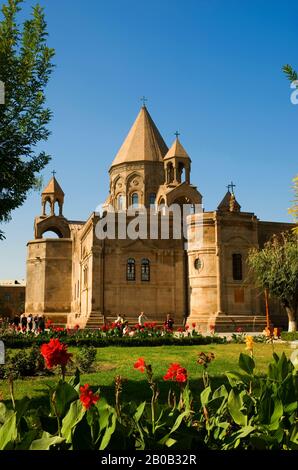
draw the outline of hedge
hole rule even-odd
[[[74,335],[60,337],[62,341],[70,346],[76,346],[91,345],[98,348],[112,346],[126,347],[147,346],[158,346],[167,345],[182,346],[201,345],[215,343],[226,343],[227,341],[226,337],[220,337],[215,335],[209,336],[204,336],[200,335],[196,336],[186,336],[180,338],[168,335],[157,337],[114,337],[99,337],[95,338],[81,337],[76,337],[75,335]],[[40,345],[50,340],[50,338],[43,335],[30,337],[25,337],[22,335],[3,335],[0,338],[8,348],[23,348],[30,347],[34,345]]]
[[[281,339],[287,341],[293,341],[298,340],[298,333],[297,331],[295,332],[282,332],[281,335]]]

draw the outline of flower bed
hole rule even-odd
[[[284,353],[279,357],[275,352],[266,377],[255,374],[254,343],[252,336],[246,338],[246,348],[250,354],[240,353],[238,364],[240,370],[225,373],[228,383],[215,388],[208,374],[208,365],[217,358],[211,353],[199,353],[196,362],[204,371],[204,388],[199,397],[193,396],[188,386],[189,374],[182,362],[168,364],[164,371],[163,379],[168,385],[168,403],[160,403],[159,384],[155,377],[153,368],[142,356],[131,366],[135,374],[143,374],[151,391],[151,400],[147,402],[122,401],[122,392],[126,384],[125,377],[115,376],[115,405],[110,405],[100,391],[92,389],[88,383],[81,384],[78,371],[70,380],[65,381],[65,370],[71,356],[67,351],[67,345],[54,338],[40,348],[46,367],[51,370],[56,367],[61,370],[62,377],[49,391],[50,413],[41,407],[35,410],[29,398],[23,398],[21,407],[14,399],[13,376],[9,377],[12,403],[8,407],[1,403],[0,436],[0,450],[128,450],[161,449],[186,450],[217,449],[224,450],[243,449],[298,450],[297,407],[298,384],[297,379],[297,362],[295,358],[288,359]]]
[[[44,332],[24,332],[17,329],[11,328],[0,330],[0,338],[8,348],[20,348],[29,347],[35,345],[40,345],[52,338],[62,339],[65,344],[73,346],[91,345],[97,347],[104,347],[112,345],[123,346],[150,346],[173,345],[178,346],[207,344],[214,343],[226,343],[226,337],[220,337],[215,334],[204,336],[196,331],[194,327],[179,328],[175,331],[163,328],[158,326],[154,323],[148,323],[141,327],[137,325],[126,334],[124,333],[121,325],[114,323],[95,330],[82,329],[76,328],[71,330],[59,327],[59,328],[51,326]]]

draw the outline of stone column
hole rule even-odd
[[[222,274],[222,255],[221,232],[221,228],[220,224],[221,220],[218,214],[215,211],[215,237],[216,253],[217,275],[217,313],[219,314],[223,313],[223,306],[222,308],[223,301],[223,297]]]

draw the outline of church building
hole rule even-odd
[[[231,185],[216,210],[196,214],[196,208],[202,205],[202,196],[191,178],[191,159],[177,136],[169,149],[144,104],[109,169],[110,189],[101,214],[94,211],[85,221],[69,220],[63,212],[64,193],[54,175],[42,193],[41,200],[42,206],[41,215],[35,218],[34,239],[28,242],[26,295],[26,313],[41,314],[59,324],[95,328],[115,319],[121,313],[132,324],[136,323],[137,317],[142,310],[151,321],[163,322],[167,314],[171,314],[176,326],[196,322],[197,327],[203,331],[207,331],[214,326],[216,331],[234,331],[239,327],[251,331],[261,331],[265,325],[264,294],[255,289],[245,260],[252,247],[261,247],[272,235],[290,229],[292,224],[260,221],[254,213],[242,211]],[[166,217],[167,209],[173,205],[194,207],[187,217],[189,234],[198,229],[202,235],[200,243],[185,243],[185,236],[174,236],[174,217],[169,216],[169,237],[161,236],[160,228],[152,235],[150,228],[149,212],[155,212],[160,223]],[[145,237],[123,237],[118,234],[135,219],[128,208],[134,208],[136,213],[143,211],[148,219],[149,235]],[[286,316],[278,302],[270,299],[270,319],[276,325],[283,326],[286,322]],[[98,237],[99,224],[113,212],[114,236]],[[58,238],[46,238],[49,231],[54,232]]]

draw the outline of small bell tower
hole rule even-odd
[[[55,177],[55,171],[53,171],[53,176],[48,184],[42,193],[42,217],[46,217],[56,215],[63,216],[64,193],[60,186]],[[55,203],[57,203],[59,208],[59,213],[55,215]],[[50,206],[50,214],[46,214],[47,204],[51,205]]]
[[[190,184],[190,178],[191,160],[189,156],[180,142],[178,137],[180,133],[176,132],[176,138],[173,144],[164,158],[165,185],[170,186],[176,186],[184,182],[188,184]],[[183,180],[183,172],[184,174],[184,181]]]

